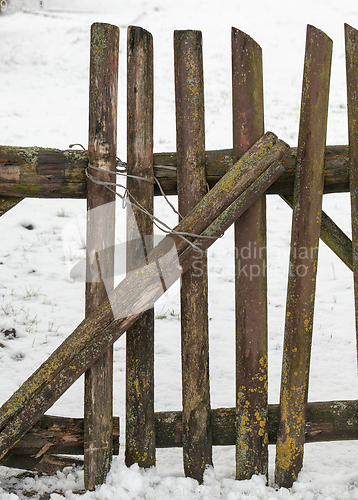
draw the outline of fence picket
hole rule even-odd
[[[190,269],[182,276],[181,291],[181,339],[182,361],[183,439],[183,458],[185,475],[197,479],[201,484],[206,465],[212,465],[211,427],[210,422],[209,348],[208,331],[208,285],[206,252],[201,255],[198,254],[195,267]],[[177,170],[178,206],[180,217],[185,217],[206,194],[205,156],[204,95],[202,49],[202,35],[200,31],[174,31],[174,53],[177,139]]]
[[[307,26],[307,33],[300,122],[292,225],[290,261],[287,298],[285,332],[281,382],[280,405],[280,425],[277,439],[275,480],[279,486],[291,487],[302,466],[305,435],[305,411],[307,399],[314,307],[316,277],[324,175],[324,161],[332,48],[332,41],[322,32],[311,26]]]
[[[141,28],[132,26],[128,28],[127,55],[127,170],[129,175],[127,179],[128,200],[133,203],[127,217],[127,273],[146,263],[147,253],[154,247],[150,237],[153,233],[153,224],[150,218],[135,206],[136,201],[150,213],[153,213],[154,184],[129,176],[132,175],[153,180],[153,43],[152,34]],[[127,466],[137,463],[144,468],[155,465],[154,399],[154,308],[150,308],[127,332],[126,337],[126,440],[125,461]]]
[[[336,401],[314,402],[307,403],[306,412],[306,442],[312,443],[316,442],[354,440],[358,440],[358,403],[355,399],[351,401]],[[182,447],[181,425],[182,421],[182,412],[178,411],[155,412],[156,444],[158,448]],[[212,434],[213,446],[231,446],[236,444],[236,408],[217,408],[211,410]],[[280,419],[279,404],[269,404],[268,409],[268,423],[267,428],[269,445],[276,444]]]
[[[19,202],[20,202],[25,198],[17,197],[5,196],[7,197],[0,197],[0,217],[12,208],[16,206]]]
[[[349,137],[349,177],[351,204],[352,245],[355,308],[355,319],[357,343],[357,355],[358,353],[358,98],[357,94],[358,82],[358,31],[345,23],[346,72],[347,80],[348,129]]]
[[[116,172],[117,127],[118,62],[119,52],[119,30],[117,26],[101,23],[94,23],[91,30],[90,85],[88,163],[105,171]],[[94,490],[95,486],[104,482],[112,461],[113,407],[113,350],[111,346],[85,374],[85,391],[84,414],[85,421],[84,456],[84,469],[85,485],[87,489]],[[115,195],[103,186],[89,180],[87,196],[86,317],[90,316],[107,297],[107,290],[113,289],[114,263]],[[91,175],[100,181],[113,182],[113,174],[91,170]],[[98,254],[105,249],[106,258],[101,258],[101,269],[98,268]],[[99,276],[106,277],[106,284]]]
[[[235,290],[236,338],[236,479],[250,479],[253,474],[268,475],[267,396],[267,286],[266,263],[266,196],[264,193],[235,223]],[[233,160],[240,158],[264,133],[262,54],[261,48],[251,37],[232,27],[232,81],[233,103]]]

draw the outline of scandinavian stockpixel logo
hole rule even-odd
[[[86,242],[86,229],[88,217],[90,218],[91,226],[100,228],[105,221],[111,219],[116,204],[112,202],[82,213],[75,217],[64,227],[62,235],[65,258],[70,276],[74,281],[89,282],[98,282],[102,280],[105,285],[115,319],[119,319],[145,311],[153,306],[140,299],[132,302],[130,305],[120,304],[115,300],[112,292],[113,282],[116,287],[125,277],[135,273],[140,269],[148,265],[147,257],[151,249],[165,237],[161,235],[141,236],[136,223],[131,204],[127,201],[127,218],[132,229],[132,236],[130,241],[124,240],[111,246],[105,246],[101,240],[90,256],[87,255]],[[166,254],[155,262],[155,271],[151,273],[149,285],[158,289],[157,296],[163,295],[173,282],[173,274],[176,281],[180,276],[179,260],[174,240]],[[126,272],[128,256],[128,252],[130,252],[131,269],[130,273]],[[122,220],[120,231],[124,236],[125,227]],[[114,253],[114,267],[107,265],[112,259]],[[135,261],[132,260],[135,253]]]

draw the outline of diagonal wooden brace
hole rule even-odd
[[[322,211],[321,217],[320,238],[342,261],[353,272],[353,265],[352,242],[348,236],[344,233],[326,213]],[[293,196],[289,195],[280,195],[283,200],[293,209]]]
[[[278,161],[290,147],[269,131],[247,152],[179,224],[170,235],[166,236],[148,255],[148,264],[128,275],[115,289],[109,299],[105,300],[97,310],[83,321],[39,368],[23,384],[0,409],[0,459],[4,456],[24,434],[97,359],[163,294],[168,287],[198,259],[198,247],[204,251],[275,181],[285,169]],[[162,286],[162,280],[158,278],[158,262],[165,279],[165,287]],[[178,233],[196,234],[202,237],[189,236],[182,237]],[[127,315],[128,311],[137,311],[133,314]],[[176,252],[171,251],[174,244]]]

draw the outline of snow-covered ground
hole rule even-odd
[[[327,142],[331,144],[347,144],[347,127],[343,22],[358,28],[358,12],[354,0],[303,0],[294,3],[281,0],[247,2],[206,0],[106,2],[106,13],[90,13],[90,1],[57,2],[48,0],[43,4],[49,11],[18,12],[0,17],[1,42],[0,55],[2,94],[0,113],[1,144],[24,146],[35,145],[67,149],[69,144],[78,142],[87,145],[88,107],[89,30],[92,22],[101,21],[119,25],[121,30],[118,155],[126,160],[125,104],[126,26],[138,23],[154,35],[155,65],[155,151],[175,151],[175,130],[172,38],[174,29],[198,29],[203,31],[204,70],[206,99],[206,149],[232,147],[230,38],[232,25],[250,34],[263,48],[265,95],[265,126],[291,145],[296,146],[298,126],[306,25],[312,24],[326,32],[334,41],[330,105]],[[0,335],[0,402],[4,402],[74,329],[84,316],[84,286],[70,278],[69,269],[82,257],[80,247],[64,255],[63,231],[76,217],[83,221],[85,200],[47,200],[27,199],[0,219],[0,328],[15,328],[17,336],[13,340]],[[79,470],[67,470],[53,477],[15,478],[19,471],[0,467],[0,499],[14,500],[29,495],[74,499],[80,495],[89,499],[241,499],[335,499],[358,498],[358,442],[306,444],[303,470],[292,489],[275,489],[273,474],[275,448],[270,446],[270,478],[255,477],[245,482],[234,481],[234,447],[214,447],[214,469],[208,469],[203,486],[183,476],[181,450],[157,450],[157,467],[147,471],[123,466],[125,341],[123,337],[114,346],[114,414],[121,417],[121,452],[114,462],[106,483],[94,492],[83,493],[83,473]],[[320,249],[309,397],[310,401],[357,398],[356,347],[354,325],[352,274],[322,242]],[[234,406],[234,301],[232,232],[228,233],[209,250],[210,349],[211,407]],[[290,209],[276,196],[268,196],[269,315],[269,403],[278,403],[279,393],[291,217]],[[178,285],[156,307],[155,410],[177,410],[181,408],[180,335]],[[77,417],[83,416],[83,382],[81,378],[50,410],[49,414]],[[350,211],[348,194],[324,196],[324,210],[350,235]],[[164,201],[156,198],[156,214],[174,226],[177,220]],[[125,241],[124,212],[118,203],[117,242]]]

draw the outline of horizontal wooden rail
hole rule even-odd
[[[0,196],[32,197],[47,198],[86,198],[87,192],[87,179],[85,173],[85,169],[87,165],[87,151],[61,150],[55,149],[34,147],[28,148],[4,146],[0,146]],[[349,192],[348,164],[348,146],[327,146],[325,156],[325,176],[324,193]],[[154,158],[154,172],[166,194],[177,194],[176,175],[176,153],[155,153]],[[210,188],[233,166],[233,157],[231,148],[213,151],[206,151],[206,171],[207,181]],[[271,194],[292,195],[295,174],[296,148],[291,148],[284,156],[281,161],[285,167],[285,173],[266,191]],[[159,188],[156,184],[154,195],[161,195]]]
[[[352,242],[349,238],[334,222],[326,213],[322,211],[320,234],[321,239],[347,266],[353,272],[353,259]],[[293,196],[286,195],[288,196],[281,195],[281,198],[293,209]]]
[[[46,454],[83,455],[83,418],[69,418],[45,415],[18,441],[0,463],[11,455],[39,455],[42,450]],[[358,400],[343,401],[313,402],[307,403],[307,409],[305,443],[323,441],[358,440]],[[156,448],[182,447],[182,411],[177,411],[155,412],[155,420]],[[219,408],[211,410],[213,445],[234,445],[236,441],[235,426],[235,408]],[[275,444],[279,421],[279,405],[271,403],[268,407],[268,436],[270,444]],[[119,417],[114,417],[113,446],[115,455],[119,450]]]
[[[313,402],[307,404],[305,439],[305,443],[324,441],[353,440],[358,439],[358,400],[346,401]],[[182,425],[181,412],[159,412],[155,414],[156,444],[157,448],[181,447],[181,431]],[[214,445],[234,445],[236,441],[235,418],[235,408],[219,408],[211,410],[212,439]],[[279,405],[268,405],[268,434],[269,444],[276,444],[279,422]]]

